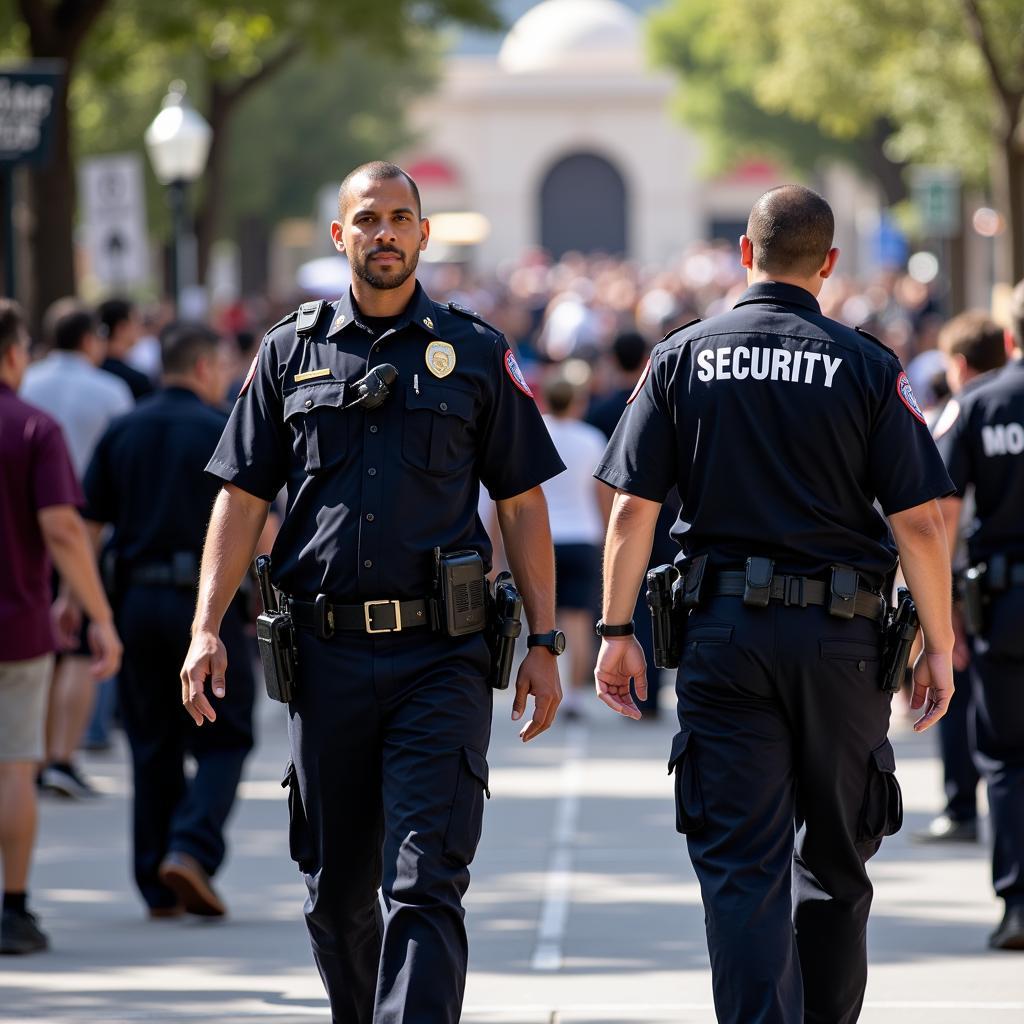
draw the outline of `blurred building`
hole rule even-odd
[[[489,228],[485,237],[461,237],[443,230],[435,242],[476,243],[477,263],[489,267],[539,245],[557,257],[570,250],[599,251],[655,262],[666,260],[701,238],[738,238],[754,198],[779,180],[779,171],[765,163],[750,164],[726,178],[706,179],[701,175],[702,151],[700,142],[670,111],[675,79],[647,68],[641,15],[617,0],[546,0],[530,8],[513,24],[496,54],[451,53],[439,89],[419,102],[410,117],[420,143],[401,158],[421,186],[426,214],[469,212],[481,214]],[[439,257],[445,246],[431,245]],[[482,223],[456,219],[453,224]]]

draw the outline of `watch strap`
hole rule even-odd
[[[607,624],[602,620],[598,620],[595,627],[595,634],[600,637],[621,637],[634,635],[635,631],[635,626],[632,620],[624,624]]]

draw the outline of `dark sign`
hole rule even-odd
[[[28,63],[12,70],[0,70],[0,163],[44,163],[48,156],[56,117],[60,116],[58,91],[63,73],[62,63],[54,60]]]

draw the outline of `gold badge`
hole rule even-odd
[[[426,364],[431,373],[437,378],[444,378],[454,370],[456,362],[456,355],[453,346],[445,342],[437,341],[428,345],[425,355]]]
[[[434,329],[434,323],[430,317],[425,317],[423,320],[424,325],[429,329]]]
[[[346,316],[344,314],[340,314],[336,319],[333,325],[335,329],[340,327],[344,324],[346,320]]]

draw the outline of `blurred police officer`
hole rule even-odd
[[[434,551],[475,550],[489,569],[491,547],[476,512],[481,481],[494,499],[509,563],[522,592],[533,645],[519,671],[512,718],[522,717],[530,691],[536,697],[534,713],[520,735],[527,741],[551,726],[560,697],[555,655],[565,640],[554,628],[553,551],[541,483],[563,469],[513,354],[503,337],[467,310],[432,302],[415,280],[416,265],[430,235],[413,179],[395,165],[379,162],[352,171],[342,186],[331,238],[352,266],[352,290],[334,304],[307,304],[268,332],[208,470],[225,482],[210,522],[191,648],[182,671],[183,701],[198,725],[218,718],[203,685],[211,675],[213,697],[224,698],[228,660],[218,636],[224,609],[245,571],[270,501],[286,485],[288,509],[273,550],[273,577],[297,624],[298,681],[289,708],[290,847],[308,886],[306,917],[316,961],[329,995],[334,1022],[355,1024],[458,1021],[468,959],[462,902],[481,828],[492,704],[488,647],[481,632],[451,637],[431,621]]]
[[[954,684],[961,694],[940,722],[938,730],[946,799],[945,810],[928,823],[927,827],[913,836],[915,841],[927,843],[977,842],[977,792],[979,777],[971,752],[969,720],[973,715],[970,679],[967,669],[969,653],[959,628],[953,654]],[[944,326],[939,335],[939,348],[948,358],[946,381],[951,393],[957,400],[947,402],[931,422],[934,435],[945,431],[956,419],[961,401],[993,371],[1005,365],[1007,358],[1004,330],[982,311],[968,311],[957,316]],[[964,523],[973,519],[973,506],[970,501],[962,509],[956,544],[950,551],[954,573],[962,574],[966,569],[966,552],[962,537]],[[962,623],[961,610],[954,607],[954,623]]]
[[[626,717],[640,717],[630,693],[630,677],[643,698],[646,666],[629,624],[661,501],[676,483],[683,503],[673,533],[683,549],[678,560],[696,604],[688,618],[677,688],[680,727],[669,760],[676,777],[677,828],[686,838],[703,896],[718,1020],[735,1024],[847,1024],[857,1019],[866,981],[865,927],[872,891],[864,864],[901,824],[902,808],[887,731],[891,696],[880,689],[880,595],[900,556],[920,613],[926,648],[915,669],[914,708],[926,707],[914,729],[925,730],[941,718],[952,694],[949,562],[936,498],[951,492],[948,478],[897,358],[876,340],[823,317],[815,297],[836,264],[832,211],[820,196],[797,185],[767,192],[754,206],[740,250],[750,285],[733,311],[680,329],[656,347],[643,382],[614,435],[596,475],[618,489],[607,539],[601,648],[595,673],[600,699]],[[878,498],[890,526],[872,504]]]
[[[936,438],[957,492],[942,503],[951,547],[955,549],[964,493],[973,485],[975,513],[966,533],[968,572],[973,577],[964,593],[965,612],[970,638],[970,668],[973,684],[973,720],[978,764],[987,783],[994,842],[993,873],[995,892],[1006,904],[1001,924],[988,938],[992,948],[1024,950],[1024,628],[1024,442],[1024,367],[1019,352],[1004,368],[989,374],[976,386],[955,396],[936,427]],[[1013,298],[1014,337],[1019,346],[1024,336],[1024,281],[1016,287]]]
[[[120,707],[133,758],[134,877],[152,917],[174,916],[183,910],[203,916],[222,916],[226,908],[210,882],[225,857],[224,824],[233,804],[245,759],[253,744],[252,716],[254,687],[239,601],[226,607],[220,633],[232,656],[233,684],[213,727],[197,733],[180,711],[177,668],[185,657],[205,527],[219,485],[203,471],[227,421],[220,409],[229,371],[216,334],[200,323],[170,324],[162,333],[163,390],[111,424],[98,445],[84,480],[88,519],[114,525],[106,558],[114,556],[110,574],[118,625],[124,638],[125,654],[119,681]],[[193,755],[198,766],[194,778],[185,778],[184,755]]]

